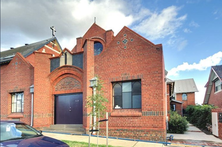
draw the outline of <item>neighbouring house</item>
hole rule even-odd
[[[170,79],[167,78],[167,95],[168,113],[171,109],[172,111],[176,111],[181,115],[185,114],[184,113],[184,111],[188,105],[195,105],[195,92],[198,92],[197,86],[196,85],[194,79],[190,79],[174,80],[174,81]]]
[[[206,86],[205,84],[206,90],[204,98],[203,104],[210,104],[215,106],[219,106],[217,107],[222,108],[222,65],[218,65],[216,66],[212,66],[211,68],[209,77]]]
[[[18,119],[32,125],[37,128],[50,127],[50,125],[67,124],[82,124],[86,133],[89,130],[90,108],[86,108],[86,99],[92,95],[92,88],[90,88],[90,80],[97,76],[103,81],[104,96],[108,99],[107,110],[109,117],[109,136],[125,138],[160,141],[166,141],[166,125],[167,103],[165,87],[165,71],[162,44],[156,45],[133,31],[127,27],[123,27],[121,31],[115,36],[113,30],[105,30],[94,23],[82,37],[77,38],[75,47],[71,51],[65,48],[62,51],[56,38],[51,38],[45,42],[36,43],[21,47],[28,53],[24,53],[17,48],[7,51],[1,53],[1,119]],[[105,123],[101,123],[100,134],[105,136]],[[11,54],[6,52],[14,52]],[[34,88],[34,91],[30,90]]]

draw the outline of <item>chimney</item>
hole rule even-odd
[[[76,40],[77,43],[76,52],[78,52],[82,51],[82,43],[83,39],[84,38],[81,37],[77,38],[77,42]]]
[[[108,30],[108,32],[107,30],[105,36],[106,34],[106,44],[108,44],[113,40],[114,36],[114,32],[112,30]]]

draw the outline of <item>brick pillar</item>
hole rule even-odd
[[[90,96],[92,95],[92,88],[90,88],[90,80],[95,76],[94,73],[94,42],[91,40],[87,39],[85,44],[83,48],[84,48],[83,61],[83,72],[84,70],[83,77],[83,125],[86,130],[90,129],[89,128],[89,117],[86,115],[91,112],[90,108],[86,108],[86,99]]]
[[[36,52],[34,53],[35,57],[34,78],[34,127],[41,127],[46,126],[46,127],[52,124],[53,120],[53,105],[52,107],[53,101],[55,99],[52,99],[50,82],[49,81],[48,76],[50,73],[50,62],[49,58],[51,57],[51,54],[38,52]]]
[[[76,38],[77,45],[76,46],[76,52],[78,52],[82,51],[82,47],[83,43],[82,45],[83,41],[82,37],[78,37],[80,38]]]

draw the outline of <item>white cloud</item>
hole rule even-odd
[[[173,68],[168,72],[168,76],[178,76],[179,72],[182,71],[197,70],[201,70],[199,71],[205,70],[209,67],[219,64],[222,59],[222,53],[220,50],[219,52],[214,54],[215,55],[210,56],[205,59],[200,60],[199,63],[196,63],[190,64],[186,62],[183,63],[183,64],[176,66],[178,67]]]
[[[195,28],[199,27],[199,24],[193,21],[189,23],[189,26],[193,27],[197,27]]]
[[[174,48],[178,51],[181,51],[182,50],[187,46],[188,42],[187,40],[181,37],[176,35],[172,35],[167,42],[167,44],[168,44],[172,47],[170,48]]]
[[[137,26],[133,27],[134,30],[139,33],[145,34],[148,38],[152,39],[156,39],[163,38],[170,35],[173,35],[176,31],[182,24],[182,22],[186,19],[186,15],[185,15],[178,17],[178,12],[180,8],[179,8],[175,6],[170,6],[170,7],[163,9],[160,13],[156,12],[150,13],[152,12],[147,13],[148,17],[147,17],[140,22]]]
[[[112,29],[116,35],[124,26],[132,27],[133,30],[144,35],[147,39],[156,39],[163,38],[167,36],[173,36],[186,18],[186,15],[178,16],[179,7],[174,6],[168,7],[159,12],[153,12],[142,5],[140,1],[110,0],[54,0],[54,2],[42,0],[34,1],[18,0],[2,0],[1,3],[1,49],[9,49],[10,47],[14,47],[18,44],[32,43],[38,41],[52,37],[50,27],[55,25],[56,31],[56,36],[60,42],[62,49],[66,47],[71,50],[76,43],[76,38],[81,37],[94,22],[94,17],[96,17],[96,23],[106,30]],[[186,45],[186,42],[181,42],[181,49]],[[17,37],[22,36],[24,37]]]
[[[183,50],[186,46],[187,44],[187,40],[181,40],[183,41],[179,42],[178,47],[178,51],[179,51]]]
[[[49,28],[53,25],[56,29],[56,36],[60,42],[62,48],[72,49],[76,42],[76,38],[84,35],[84,34],[94,22],[94,17],[96,17],[96,23],[100,26],[106,30],[112,29],[114,33],[118,33],[124,26],[128,26],[133,23],[133,16],[126,12],[126,5],[131,3],[125,1],[119,0],[71,0],[73,1],[65,0],[58,0],[50,1],[40,0],[36,1],[16,0],[1,0],[1,30],[3,30],[1,33],[1,49],[13,47],[18,44],[32,43],[38,41],[52,37],[51,36],[51,31]],[[18,34],[22,34],[23,38],[18,40]]]
[[[205,89],[204,84],[196,84],[197,86],[198,92],[195,93],[195,103],[199,104],[203,104],[203,102],[205,94],[206,88]]]
[[[190,33],[193,32],[189,29],[185,28],[183,31],[186,33]]]

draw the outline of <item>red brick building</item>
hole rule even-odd
[[[180,114],[183,115],[183,111],[185,110],[188,105],[195,105],[195,92],[198,92],[198,90],[195,83],[194,79],[186,79],[178,80],[172,81],[174,80],[167,79],[167,93],[168,113],[171,109],[172,111],[176,111]]]
[[[7,63],[2,63],[1,70],[1,109],[1,119],[16,118],[27,123],[31,123],[31,94],[29,91],[30,86],[34,84],[34,102],[33,121],[34,127],[48,127],[53,124],[83,124],[83,128],[87,131],[89,128],[89,115],[90,109],[85,107],[87,98],[92,95],[92,88],[90,88],[90,80],[97,75],[103,82],[104,96],[108,99],[107,110],[109,114],[109,136],[127,138],[148,140],[165,141],[166,137],[166,120],[167,104],[165,89],[166,85],[165,80],[165,72],[162,45],[160,44],[156,45],[126,27],[124,27],[115,37],[112,30],[106,31],[94,23],[85,34],[83,37],[77,38],[77,44],[71,51],[64,49],[61,54],[61,48],[57,47],[57,55],[51,50],[40,48],[28,56],[22,56],[19,52]],[[18,101],[23,97],[24,101],[19,101],[22,103],[20,112],[15,112],[13,105],[19,105],[12,102],[16,97]],[[101,124],[101,134],[104,134],[105,129],[105,125]],[[16,64],[18,61],[22,64]]]
[[[1,105],[0,109],[1,115],[1,119],[14,119],[23,121],[32,125],[31,118],[34,118],[34,123],[36,126],[40,126],[43,124],[47,126],[51,124],[52,120],[53,112],[52,107],[49,102],[50,98],[51,90],[47,77],[50,73],[50,58],[53,56],[59,56],[62,50],[56,38],[52,38],[45,40],[31,44],[27,44],[24,46],[16,48],[12,48],[7,51],[1,52],[0,67],[1,74],[0,78],[1,82]],[[30,93],[30,86],[34,85],[35,90],[34,95],[34,101],[32,101],[32,93]],[[33,107],[34,113],[31,113]],[[30,106],[34,103],[34,107]]]
[[[212,66],[209,77],[208,81],[205,87],[206,87],[206,91],[204,99],[203,104],[210,104],[215,106],[219,106],[217,107],[222,108],[222,65],[217,65],[219,66]]]

